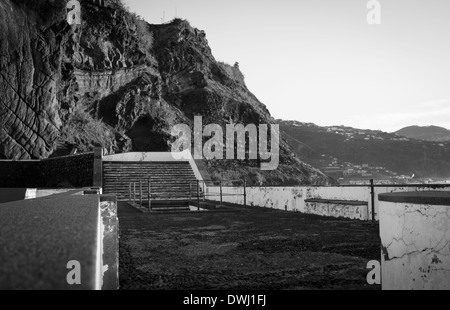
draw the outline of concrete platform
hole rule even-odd
[[[107,289],[119,288],[114,283],[118,283],[117,274],[118,263],[117,259],[117,214],[113,212],[117,205],[113,197],[101,197],[97,195],[82,195],[83,191],[75,190],[67,193],[36,199],[0,204],[0,290],[87,290],[102,289],[105,282]],[[78,261],[81,266],[81,285],[68,285],[67,276],[72,269],[67,268],[69,261]],[[108,271],[105,271],[104,259],[108,266]]]

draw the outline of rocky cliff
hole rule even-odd
[[[181,123],[193,126],[194,116],[202,115],[204,124],[218,124],[224,126],[229,123],[250,124],[270,124],[274,121],[266,107],[248,90],[239,67],[217,62],[213,56],[204,32],[194,28],[186,21],[179,19],[163,25],[150,25],[125,9],[119,0],[101,1],[81,0],[82,25],[68,25],[66,0],[29,1],[25,0],[0,0],[0,158],[17,159],[35,159],[58,155],[63,151],[74,147],[83,152],[91,150],[94,145],[101,145],[111,153],[131,151],[169,151],[174,139],[170,134],[174,125]],[[275,171],[261,172],[257,161],[206,161],[207,168],[215,180],[246,177],[259,184],[295,184],[304,183],[323,184],[330,181],[322,173],[299,160],[286,142],[281,141],[280,167]]]

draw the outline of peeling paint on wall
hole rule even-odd
[[[434,290],[439,289],[450,290],[450,218],[449,214],[450,206],[442,206],[387,202],[380,201],[380,232],[382,244],[382,267],[383,289],[390,290]]]

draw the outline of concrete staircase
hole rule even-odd
[[[142,185],[143,199],[146,200],[148,196],[148,181],[150,178],[151,186],[151,193],[152,201],[157,200],[165,201],[172,200],[188,200],[192,195],[197,198],[197,180],[189,162],[103,162],[103,189],[105,194],[115,194],[119,200],[129,200],[129,195],[130,183],[136,183],[136,187],[137,199],[140,199],[140,183],[142,180]],[[202,196],[202,189],[203,185],[201,184],[200,192]],[[135,188],[133,184],[132,190]]]

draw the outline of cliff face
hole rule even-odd
[[[116,0],[102,2],[91,0],[82,1],[82,26],[70,26],[67,22],[66,0],[33,1],[19,0],[0,0],[0,158],[21,159],[46,158],[69,146],[86,152],[96,145],[102,145],[111,153],[129,151],[168,151],[174,139],[169,135],[173,126],[180,123],[193,125],[194,116],[202,115],[204,124],[218,124],[224,126],[230,122],[240,124],[271,124],[273,120],[268,110],[246,87],[243,76],[238,67],[217,62],[213,57],[204,32],[190,26],[188,22],[179,19],[164,25],[149,25],[130,13]],[[238,178],[246,176],[260,184],[303,183],[323,184],[329,181],[322,173],[300,162],[286,142],[281,141],[280,167],[275,171],[261,173],[257,161],[210,161],[205,164],[214,178]]]

